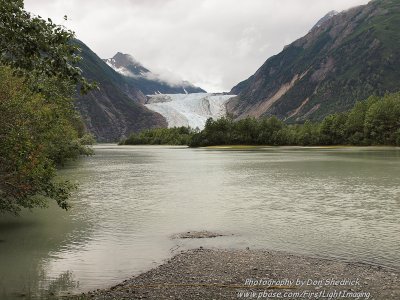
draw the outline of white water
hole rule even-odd
[[[148,108],[159,113],[165,117],[168,123],[168,127],[172,127],[189,126],[189,127],[203,129],[208,118],[218,119],[226,115],[226,109],[225,104],[233,95],[219,95],[208,93],[194,93],[190,94],[168,94],[148,95],[149,99],[146,105]]]

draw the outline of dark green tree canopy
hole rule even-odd
[[[268,117],[261,119],[247,118],[234,121],[229,118],[223,118],[216,120],[208,119],[204,130],[196,134],[192,134],[189,145],[194,147],[201,146],[228,145],[300,145],[304,146],[315,145],[358,145],[362,146],[375,145],[400,145],[400,93],[393,93],[382,97],[372,96],[367,100],[362,102],[357,102],[353,109],[347,112],[339,113],[326,116],[321,122],[312,122],[307,120],[302,124],[295,124],[289,125],[274,117]]]
[[[366,101],[356,103],[353,109],[347,112],[329,115],[320,122],[312,122],[308,119],[302,124],[287,124],[274,116],[257,119],[249,117],[235,121],[232,117],[224,117],[217,120],[210,118],[206,121],[204,130],[199,132],[189,128],[162,128],[147,130],[138,133],[134,133],[120,143],[127,145],[156,144],[187,145],[193,147],[223,145],[273,145],[277,146],[290,145],[310,146],[329,145],[357,145],[361,146],[376,145],[395,145],[400,146],[400,93],[393,93],[382,97],[372,96]]]

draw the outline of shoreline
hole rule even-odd
[[[278,292],[284,299],[344,299],[380,299],[385,300],[400,299],[400,271],[380,266],[354,262],[350,262],[333,259],[317,258],[284,252],[265,250],[247,250],[207,249],[199,248],[180,252],[157,267],[126,280],[112,287],[73,296],[69,299],[241,299],[279,299]]]
[[[124,144],[120,145],[117,143],[98,143],[93,146],[112,146],[125,147],[123,146],[132,147],[170,147],[186,149],[245,149],[243,150],[249,149],[276,148],[299,149],[345,149],[349,148],[362,149],[381,149],[400,150],[400,146],[390,145],[368,145],[364,146],[358,145],[311,145],[307,146],[295,145],[218,145],[195,147],[191,147],[187,145],[158,144]]]
[[[212,146],[208,146],[200,147],[198,148],[215,149],[252,149],[267,148],[271,148],[304,149],[345,149],[349,148],[364,149],[391,149],[395,150],[400,148],[399,146],[385,145],[370,145],[366,146],[354,145],[311,145],[307,146],[295,145],[216,145]]]

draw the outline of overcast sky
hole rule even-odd
[[[117,0],[25,0],[25,9],[43,17],[48,17],[76,32],[77,36],[102,58],[112,57],[117,52],[130,53],[146,67],[157,73],[166,73],[171,72],[211,92],[228,91],[239,82],[249,77],[271,56],[280,52],[284,46],[307,33],[318,20],[331,10],[341,11],[360,4],[366,4],[369,0]],[[63,20],[64,15],[68,16],[68,21]]]

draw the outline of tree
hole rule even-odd
[[[332,145],[346,144],[345,138],[345,134],[347,118],[347,114],[340,113],[342,114],[335,114],[327,116],[322,122],[320,126],[320,130],[321,140],[319,141],[323,144]]]
[[[400,93],[385,95],[380,101],[373,102],[366,113],[364,127],[366,137],[372,144],[389,145],[395,145],[398,137],[397,134],[400,127]]]
[[[235,123],[233,137],[234,135],[235,144],[255,144],[258,137],[259,136],[258,131],[258,122],[255,118],[247,117],[243,119],[240,120]]]
[[[297,134],[297,143],[300,145],[307,146],[316,145],[320,144],[319,137],[318,124],[312,123],[312,122],[308,120],[301,126],[297,127],[298,131]]]
[[[141,132],[132,134],[126,139],[120,142],[120,145],[141,145],[145,144],[156,145],[188,145],[191,139],[195,132],[194,130],[188,127],[174,127],[172,128],[157,128],[153,129],[145,130]]]
[[[282,142],[278,134],[283,128],[284,127],[284,123],[280,120],[274,116],[273,117],[261,119],[259,123],[259,129],[258,142],[259,144],[270,145],[277,145],[281,143]]]
[[[345,126],[345,133],[348,143],[356,145],[360,145],[365,143],[364,129],[365,115],[368,108],[368,101],[361,102],[357,102],[354,107],[349,113]]]
[[[82,71],[74,65],[81,59],[79,55],[80,50],[72,41],[75,33],[53,23],[51,19],[44,20],[39,16],[33,16],[28,12],[24,10],[23,0],[0,0],[0,64],[10,66],[13,70],[15,74],[31,78],[37,78],[38,76],[55,77],[61,80],[67,80],[80,85],[83,92],[87,91],[95,86],[87,81],[82,75]]]
[[[73,65],[79,60],[78,49],[72,43],[73,33],[48,21],[32,16],[23,9],[23,1],[19,0],[10,1],[0,0],[0,165],[0,212],[11,212],[16,214],[23,208],[46,207],[49,198],[56,200],[60,207],[65,209],[69,207],[67,199],[74,186],[69,182],[56,180],[56,167],[81,154],[89,154],[91,150],[83,146],[84,134],[82,122],[74,107],[73,98],[78,84],[82,91],[94,87],[81,76],[81,70]]]
[[[64,139],[74,133],[71,127],[64,126],[65,119],[61,117],[55,119],[53,103],[48,105],[41,94],[33,94],[21,78],[13,76],[11,70],[7,68],[0,68],[0,110],[1,114],[0,123],[0,212],[7,211],[17,213],[21,207],[29,208],[46,206],[46,196],[55,199],[61,207],[65,209],[69,207],[66,201],[73,186],[67,182],[53,182],[56,169],[51,157],[53,151],[51,143],[54,139],[50,139],[45,135],[52,134],[58,134],[58,139]],[[63,131],[60,135],[59,130]]]

